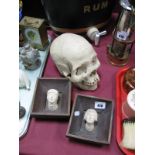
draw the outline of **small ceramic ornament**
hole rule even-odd
[[[48,43],[47,31],[45,21],[44,19],[37,18],[26,16],[24,16],[20,22],[19,25],[20,28],[24,39],[26,43],[27,42],[30,42],[33,47],[38,49],[43,50],[47,47],[46,46]]]
[[[33,47],[30,46],[30,44],[26,44],[20,51],[20,60],[21,60],[23,64],[26,69],[33,70],[37,69],[40,65],[41,63],[40,58],[39,60],[40,55],[38,50],[33,48]]]

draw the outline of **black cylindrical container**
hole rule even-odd
[[[89,27],[94,26],[98,28],[100,28],[107,24],[111,16],[113,8],[114,8],[115,0],[42,0],[42,3],[50,25],[54,31],[62,33],[67,32],[78,33],[82,33],[87,31]]]

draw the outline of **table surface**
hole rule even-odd
[[[30,123],[27,134],[22,138],[20,139],[19,144],[19,151],[20,155],[88,155],[86,154],[93,155],[121,155],[123,154],[119,148],[116,139],[116,120],[115,116],[116,112],[114,109],[114,114],[112,130],[111,142],[109,145],[99,146],[101,147],[95,145],[82,143],[77,141],[68,139],[65,135],[67,130],[68,125],[68,121],[46,120],[42,120],[31,118]],[[121,67],[112,66],[108,61],[106,54],[107,50],[107,45],[112,42],[112,37],[111,32],[109,34],[101,38],[99,47],[96,47],[92,44],[96,52],[101,63],[101,65],[98,70],[98,73],[100,77],[100,82],[97,89],[94,91],[87,91],[81,90],[73,86],[72,89],[71,104],[73,104],[73,101],[77,93],[82,94],[94,96],[103,98],[113,100],[115,105],[115,96],[116,92],[115,83],[116,74]],[[61,77],[49,54],[47,61],[44,72],[43,77]],[[135,47],[133,46],[130,57],[129,62],[127,66],[134,66],[135,62]]]

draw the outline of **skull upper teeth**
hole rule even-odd
[[[97,84],[98,80],[96,77],[93,82],[87,81],[83,81],[83,84],[86,85],[92,86]]]

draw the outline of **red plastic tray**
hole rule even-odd
[[[123,79],[124,75],[129,68],[130,67],[127,67],[122,69],[117,73],[116,78],[116,136],[117,142],[121,150],[127,155],[135,155],[135,151],[127,149],[121,146],[120,144],[122,140],[123,134],[123,126],[122,122],[125,117],[124,116],[122,112],[122,104],[126,101],[127,93],[124,91],[123,86]]]

